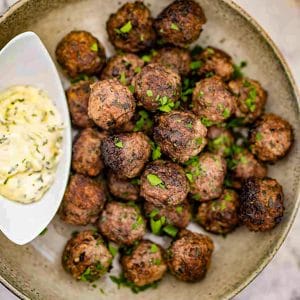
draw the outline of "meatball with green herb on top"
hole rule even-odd
[[[244,181],[241,191],[240,196],[241,203],[239,211],[239,217],[243,224],[251,231],[265,231],[273,229],[282,219],[284,211],[284,197],[281,185],[274,179],[268,178],[261,179],[259,178],[253,177]]]
[[[136,98],[139,102],[146,110],[153,111],[169,112],[175,108],[177,100],[179,99],[181,92],[181,80],[179,74],[168,68],[162,65],[158,64],[149,64],[143,68],[141,72],[134,77],[133,82],[134,89]]]
[[[136,286],[141,287],[145,286],[150,285],[162,279],[165,274],[167,270],[167,266],[164,257],[164,251],[162,247],[148,240],[141,240],[134,248],[130,254],[123,254],[120,260],[123,270],[125,278]]]
[[[179,233],[177,237],[171,244],[168,249],[166,254],[167,260],[167,264],[170,271],[177,279],[188,282],[195,282],[200,280],[204,278],[207,272],[210,265],[211,258],[214,248],[214,244],[210,237],[205,235],[192,232],[188,230],[183,229]]]
[[[151,202],[155,205],[173,205],[173,206],[182,204],[186,198],[189,190],[189,186],[183,169],[179,165],[172,162],[160,160],[157,160],[152,162],[147,165],[144,172],[141,177],[141,181],[140,192],[141,196],[144,197],[147,202]]]
[[[135,100],[133,96],[128,87],[124,86],[115,79],[111,79],[109,80],[105,80],[99,81],[91,85],[91,92],[89,100],[88,109],[88,114],[91,119],[100,127],[105,130],[110,130],[119,127],[129,121],[133,117],[135,110]]]
[[[101,146],[102,155],[105,165],[109,167],[110,169],[121,177],[131,179],[137,177],[142,171],[145,165],[149,159],[151,152],[150,141],[148,137],[141,132],[134,132],[132,133],[126,133],[113,135],[104,140]]]
[[[99,219],[98,223],[98,227],[101,234],[109,240],[121,245],[133,245],[137,241],[141,239],[145,235],[146,231],[146,226],[145,222],[139,208],[135,205],[130,203],[122,203],[114,201],[107,202],[107,204]]]
[[[157,118],[158,124],[154,128],[154,139],[162,151],[172,159],[181,163],[200,153],[207,144],[206,133],[207,135],[207,129],[195,115],[189,112],[173,111],[162,115]]]
[[[168,5],[158,16],[155,21],[154,25],[157,33],[162,42],[162,43],[171,44],[180,47],[184,48],[199,38],[203,26],[206,22],[206,18],[202,9],[198,3],[192,0],[176,0]]]
[[[62,67],[67,74],[72,78],[76,77],[83,74],[88,75],[95,75],[99,74],[106,60],[104,48],[96,38],[88,32],[84,31],[73,31],[68,34],[61,40],[57,46],[56,51],[56,57],[58,62]]]
[[[208,202],[204,202],[199,205],[198,211],[195,218],[198,223],[207,231],[217,234],[225,234],[230,232],[234,230],[238,226],[239,222],[238,214],[239,200],[238,194],[233,190],[225,189],[222,194],[220,198]]]
[[[79,233],[68,241],[63,252],[62,260],[62,264],[65,270],[72,275],[75,279],[87,282],[92,282],[98,279],[108,272],[111,266],[113,257],[107,248],[101,236],[97,232],[90,230],[86,230]]]
[[[151,47],[155,42],[156,35],[153,26],[153,21],[150,10],[148,9],[142,1],[135,1],[126,3],[121,7],[115,13],[111,14],[106,24],[107,33],[110,41],[114,46],[116,48],[128,52],[137,52],[145,50]]]

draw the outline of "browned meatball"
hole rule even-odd
[[[251,131],[250,136],[251,152],[255,155],[262,161],[275,162],[284,157],[287,153],[291,147],[293,142],[293,133],[291,125],[285,120],[278,116],[274,114],[264,114],[254,125],[254,127]]]
[[[197,83],[195,88],[193,92],[192,103],[193,107],[192,109],[195,114],[200,117],[207,122],[218,123],[222,122],[229,118],[233,114],[235,110],[235,99],[227,89],[227,87],[220,77],[216,76],[211,77],[203,79]]]
[[[197,40],[202,30],[202,26],[206,23],[206,18],[202,9],[199,4],[194,1],[190,0],[176,0],[166,7],[159,15],[155,21],[155,28],[159,36],[163,42],[184,48],[196,40]]]
[[[179,228],[186,228],[189,223],[191,219],[191,208],[188,201],[186,199],[185,201],[181,203],[182,204],[176,206],[168,205],[162,205],[158,206],[153,204],[153,203],[146,201],[145,200],[144,207],[144,208],[146,215],[155,215],[153,218],[156,220],[161,219],[159,218],[165,217],[166,219],[166,224],[169,224],[175,226]]]
[[[191,58],[189,51],[185,49],[182,49],[174,47],[167,47],[161,49],[157,51],[153,58],[151,62],[153,63],[157,63],[165,66],[175,71],[181,75],[181,76],[185,76],[189,74],[190,70]]]
[[[90,93],[90,85],[94,82],[90,80],[86,80],[84,81],[80,81],[70,86],[66,92],[69,110],[70,112],[72,123],[75,126],[83,128],[90,127],[94,125],[93,121],[89,118],[88,113],[88,105]]]
[[[189,112],[173,111],[173,112],[159,116],[157,119],[158,123],[154,130],[154,139],[164,153],[174,160],[182,163],[201,152],[207,143],[206,137],[207,129],[195,115]]]
[[[224,180],[226,173],[226,163],[225,159],[221,156],[216,154],[208,153],[208,152],[200,155],[187,163],[186,174],[190,182],[190,191],[192,196],[195,200],[204,201],[208,201],[220,197],[222,193]]]
[[[104,166],[101,156],[101,152],[100,147],[103,139],[107,137],[107,135],[92,128],[87,128],[80,132],[76,138],[73,146],[72,165],[72,169],[76,172],[84,175],[93,176],[97,176],[103,170]]]
[[[139,186],[136,184],[131,180],[131,181],[127,179],[121,178],[115,173],[111,172],[109,172],[108,177],[108,187],[112,195],[121,199],[129,201],[134,201],[138,200],[139,196]]]
[[[136,97],[139,101],[147,110],[154,111],[159,110],[165,112],[169,112],[175,106],[175,102],[179,99],[181,91],[181,80],[179,74],[168,68],[162,65],[158,64],[149,64],[143,68],[141,72],[134,77],[133,82]]]
[[[150,10],[141,1],[137,1],[132,3],[126,3],[121,7],[120,7],[116,13],[110,15],[106,25],[107,30],[109,39],[114,46],[115,47],[124,51],[131,52],[138,52],[146,49],[151,47],[154,43],[156,36],[155,32],[152,26],[153,25],[153,21]]]
[[[134,205],[112,201],[108,202],[100,218],[98,223],[98,227],[103,236],[110,240],[119,244],[129,245],[133,245],[135,241],[141,240],[146,231],[146,227],[145,222],[140,211],[138,207]]]
[[[141,196],[145,198],[149,202],[153,203],[155,205],[181,205],[184,201],[188,193],[189,189],[188,183],[183,169],[178,165],[174,163],[167,161],[158,160],[148,164],[141,178]]]
[[[60,216],[63,221],[69,224],[76,225],[86,225],[90,223],[94,223],[98,218],[99,214],[103,209],[104,205],[106,201],[106,195],[104,186],[96,181],[88,177],[78,174],[70,176],[70,180],[65,192],[60,211]]]
[[[58,62],[66,72],[69,76],[73,78],[81,74],[89,75],[93,75],[98,74],[101,70],[106,60],[104,48],[96,38],[88,32],[84,31],[73,31],[68,34],[61,40],[57,46],[56,51],[56,57]]]
[[[101,78],[102,80],[115,78],[120,81],[121,84],[126,85],[130,85],[133,78],[136,74],[140,72],[144,64],[144,61],[134,54],[128,53],[121,53],[123,54],[118,54],[114,56],[109,59],[101,74]]]
[[[194,60],[200,61],[201,66],[197,69],[197,73],[202,76],[208,73],[212,73],[219,76],[226,81],[230,79],[234,71],[232,59],[228,54],[221,50],[216,48],[208,47],[194,57]]]
[[[149,285],[153,283],[162,279],[165,274],[167,270],[167,266],[164,257],[164,251],[162,247],[148,240],[142,240],[133,250],[130,254],[126,254],[121,257],[121,264],[123,269],[124,275],[127,280],[133,283],[137,286],[142,286]]]
[[[238,216],[239,198],[237,193],[233,190],[225,189],[222,194],[220,198],[207,202],[201,203],[198,209],[196,217],[197,222],[206,230],[213,233],[220,234],[225,234],[230,232],[234,230],[238,226],[239,220]]]
[[[207,138],[208,136],[208,148],[210,152],[221,155],[225,157],[231,154],[231,147],[234,143],[234,137],[231,131],[230,130],[223,127],[217,126],[212,126],[208,128]]]
[[[252,231],[266,231],[275,227],[282,219],[284,211],[284,197],[281,185],[274,179],[268,178],[261,179],[253,177],[244,181],[241,191],[240,197],[241,203],[239,211],[239,219]]]
[[[102,154],[105,164],[121,177],[129,178],[133,178],[139,175],[147,162],[151,153],[151,149],[148,137],[144,134],[140,132],[134,133],[127,133],[114,135],[109,137],[103,141],[102,146]]]
[[[135,101],[133,96],[129,89],[121,84],[115,79],[105,80],[94,83],[91,87],[91,94],[89,99],[88,112],[90,118],[100,127],[106,130],[112,129],[118,127],[127,122],[131,119],[134,114],[135,108]]]
[[[170,246],[167,251],[167,262],[169,269],[174,276],[178,279],[184,281],[190,282],[194,282],[203,279],[210,265],[211,258],[214,247],[213,241],[208,236],[196,233],[186,230],[181,230],[176,240],[172,242]]]
[[[75,279],[85,281],[91,282],[98,279],[104,275],[110,269],[112,261],[112,255],[106,247],[103,241],[101,236],[96,232],[92,230],[86,230],[79,233],[68,241],[65,247],[62,258],[62,263],[65,270],[70,273]]]
[[[237,96],[237,105],[235,113],[236,117],[243,119],[243,123],[247,124],[252,123],[263,113],[267,99],[267,93],[262,87],[259,82],[254,80],[248,79],[238,79],[230,81],[228,85],[230,90],[233,94]]]

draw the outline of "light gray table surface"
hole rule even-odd
[[[250,299],[267,300],[300,300],[300,211],[290,232],[288,237],[272,261],[256,279],[244,290],[234,300],[246,300]],[[300,86],[300,0],[233,0],[238,4],[244,8],[270,35],[273,40],[282,52],[288,63],[291,69],[298,86]],[[0,286],[0,300],[15,300],[18,299],[2,286]],[[16,2],[15,0],[0,0],[0,15],[9,6]]]

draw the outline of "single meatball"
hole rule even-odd
[[[179,74],[164,66],[159,64],[149,64],[143,68],[141,72],[134,77],[133,82],[136,97],[144,108],[148,110],[153,111],[159,110],[165,112],[169,112],[175,106],[175,102],[179,99],[181,92],[181,80]]]
[[[129,178],[133,178],[138,176],[141,172],[148,160],[150,156],[151,152],[150,142],[148,137],[141,132],[136,132],[134,133],[127,133],[114,135],[109,137],[103,141],[102,146],[102,154],[105,164],[112,169],[112,171],[122,177]]]
[[[141,178],[141,196],[145,198],[145,200],[152,203],[157,206],[164,205],[181,205],[185,200],[189,190],[189,186],[183,169],[178,165],[174,163],[167,161],[157,160],[148,164]]]
[[[174,47],[168,47],[158,50],[157,52],[154,56],[151,62],[160,64],[173,70],[178,73],[182,76],[186,76],[188,75],[190,71],[191,57],[189,51],[185,49],[182,49]]]
[[[135,108],[135,101],[133,96],[129,89],[121,84],[115,79],[105,80],[94,83],[91,87],[91,94],[89,99],[88,110],[88,114],[91,119],[100,127],[106,130],[112,129],[118,127],[127,122],[131,119],[134,114]]]
[[[146,227],[145,222],[140,211],[138,207],[134,205],[112,201],[108,202],[100,218],[98,223],[98,227],[103,236],[112,241],[118,244],[127,245],[133,245],[135,241],[141,240],[146,232]]]
[[[152,26],[153,25],[153,21],[150,10],[141,1],[137,1],[132,3],[125,3],[115,14],[111,14],[106,24],[106,27],[110,41],[115,47],[124,51],[131,52],[138,52],[150,48],[154,43],[156,36],[155,32]]]
[[[181,203],[182,204],[176,206],[168,205],[163,205],[157,206],[150,202],[146,201],[145,200],[144,207],[145,212],[148,216],[154,214],[153,218],[156,220],[160,219],[163,217],[167,218],[166,219],[166,224],[169,224],[179,228],[186,228],[189,223],[191,219],[191,208],[188,201],[186,199],[185,201]]]
[[[189,112],[174,111],[167,114],[163,114],[157,118],[159,124],[154,129],[154,140],[160,147],[162,151],[172,159],[182,163],[201,152],[207,143],[206,135],[207,133],[207,129],[195,115]]]
[[[128,281],[132,282],[137,286],[142,286],[149,285],[153,283],[162,279],[165,274],[167,270],[167,266],[164,257],[164,251],[162,247],[148,240],[142,240],[133,250],[130,254],[126,254],[121,257],[121,264],[123,269],[124,275]]]
[[[231,148],[234,143],[234,137],[231,131],[230,130],[223,127],[217,126],[212,126],[208,128],[208,135],[207,133],[208,141],[208,147],[209,151],[215,154],[218,154],[225,157],[231,154]]]
[[[76,172],[84,175],[93,176],[97,176],[103,170],[104,166],[101,156],[101,152],[100,147],[103,139],[107,137],[107,135],[92,128],[86,128],[78,134],[73,145],[72,165],[72,169]]]
[[[134,201],[138,200],[139,196],[139,187],[132,179],[131,181],[127,179],[120,178],[117,174],[110,171],[108,175],[108,187],[110,191],[111,194],[116,197],[127,201]]]
[[[230,90],[237,98],[237,105],[235,113],[236,117],[243,119],[243,123],[247,124],[252,123],[263,113],[267,99],[267,93],[262,87],[259,82],[254,80],[248,79],[239,79],[230,81],[228,85]]]
[[[115,79],[119,80],[121,84],[126,85],[130,85],[133,78],[136,74],[140,72],[144,64],[144,61],[134,54],[128,53],[121,53],[123,54],[118,54],[114,56],[109,59],[101,74],[101,80],[116,78]]]
[[[278,116],[274,114],[265,114],[255,123],[253,129],[251,130],[250,137],[251,150],[253,154],[257,156],[261,161],[275,162],[284,157],[287,153],[291,147],[293,142],[293,133],[291,125],[285,120]]]
[[[166,7],[159,15],[155,21],[154,25],[157,33],[163,42],[184,48],[190,44],[198,39],[202,30],[202,26],[206,23],[206,18],[202,9],[199,4],[194,1],[190,0],[176,0]]]
[[[204,278],[209,267],[214,246],[213,242],[210,237],[200,234],[189,231],[184,229],[180,231],[178,236],[176,240],[172,242],[170,246],[167,251],[167,264],[170,271],[177,279],[184,281],[190,282],[194,282],[200,280]]]
[[[218,123],[222,122],[226,120],[234,113],[235,109],[235,99],[227,89],[226,84],[222,81],[220,77],[215,76],[213,77],[205,78],[197,83],[195,88],[193,92],[192,103],[193,108],[192,109],[195,114],[205,120],[214,123]]]
[[[268,178],[261,179],[253,177],[244,181],[241,191],[240,196],[241,203],[239,211],[239,218],[247,227],[250,231],[266,231],[275,227],[282,219],[284,211],[284,197],[281,185],[274,179]]]
[[[72,122],[73,125],[81,128],[85,128],[90,127],[94,125],[93,121],[89,118],[88,113],[88,105],[90,93],[90,85],[94,82],[91,80],[82,80],[70,86],[66,92],[68,104]]]
[[[221,50],[216,48],[208,47],[194,57],[194,60],[199,61],[201,65],[197,70],[198,75],[202,76],[208,73],[212,73],[219,76],[226,81],[230,79],[234,71],[232,59],[228,54]]]
[[[76,225],[86,225],[90,223],[94,223],[98,218],[99,214],[103,209],[104,205],[106,201],[106,195],[104,185],[88,177],[78,174],[76,174],[71,176],[63,198],[62,204],[60,210],[60,216],[63,221],[69,224]]]
[[[238,226],[239,220],[238,216],[239,198],[237,193],[233,190],[225,189],[222,194],[220,198],[212,201],[201,203],[198,209],[196,217],[197,222],[207,231],[218,234],[225,234],[230,232],[234,230]]]
[[[208,152],[200,155],[187,163],[186,174],[190,182],[190,191],[194,199],[200,201],[207,201],[212,200],[221,196],[223,190],[223,186],[224,180],[226,173],[226,163],[225,159],[221,156],[216,154],[208,153]]]
[[[105,245],[101,236],[96,232],[92,230],[86,230],[79,233],[68,241],[65,247],[62,258],[62,264],[65,270],[70,273],[75,279],[85,281],[91,282],[98,279],[104,275],[110,269],[113,257]]]
[[[105,55],[105,51],[103,47],[99,41],[92,35],[88,32],[84,31],[73,31],[68,34],[61,40],[57,46],[56,51],[56,57],[58,62],[70,77],[74,78],[81,74],[90,75],[94,75],[100,73],[106,59]]]

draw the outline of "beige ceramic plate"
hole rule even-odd
[[[199,0],[205,11],[208,20],[199,42],[203,45],[218,46],[232,54],[236,62],[248,60],[247,75],[259,80],[269,93],[267,109],[284,117],[293,125],[296,141],[289,156],[270,169],[270,176],[276,178],[283,185],[286,198],[285,202],[286,212],[282,223],[273,231],[266,233],[251,233],[244,228],[240,228],[225,239],[213,236],[216,246],[211,268],[204,281],[193,284],[188,284],[177,281],[169,275],[163,280],[158,289],[149,290],[135,297],[128,289],[118,290],[107,277],[97,283],[97,289],[80,282],[73,281],[70,276],[63,271],[60,262],[60,255],[67,238],[74,228],[67,227],[57,220],[52,222],[47,233],[29,245],[20,247],[12,244],[0,233],[0,280],[22,298],[41,299],[98,299],[107,297],[112,300],[121,299],[211,299],[230,298],[249,283],[271,259],[285,238],[295,216],[299,202],[299,162],[300,158],[299,147],[300,135],[299,108],[299,99],[296,94],[296,87],[282,58],[271,41],[258,25],[239,8],[228,0]],[[22,0],[0,19],[0,48],[4,46],[9,40],[19,33],[29,30],[36,32],[41,38],[52,56],[58,41],[72,29],[82,29],[90,31],[98,37],[105,46],[108,54],[113,53],[113,48],[108,42],[105,30],[105,23],[109,14],[118,8],[121,0],[84,0],[80,1],[62,0]],[[170,2],[166,0],[154,1],[146,0],[155,15]],[[100,288],[104,290],[105,295],[100,292]]]

